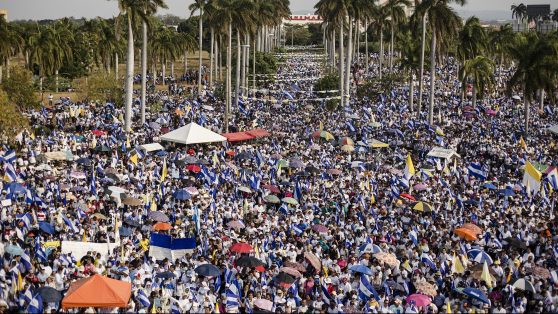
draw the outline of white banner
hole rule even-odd
[[[71,253],[74,258],[79,261],[83,256],[87,255],[87,252],[93,252],[100,253],[104,258],[111,253],[115,248],[119,246],[119,243],[93,243],[89,242],[69,241],[61,241],[61,250],[63,254],[67,254]]]

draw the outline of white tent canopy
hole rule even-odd
[[[217,142],[222,142],[228,140],[223,136],[192,122],[192,123],[161,136],[161,140],[164,141],[173,142],[183,144],[195,144]]]
[[[164,147],[158,143],[152,143],[148,144],[144,144],[139,147],[142,149],[146,152],[150,152],[160,150],[164,150]]]
[[[459,157],[461,156],[454,151],[450,149],[447,149],[439,147],[434,147],[427,155],[427,156],[445,159],[450,159],[455,156]]]
[[[558,125],[554,125],[550,126],[547,130],[548,130],[553,133],[556,134],[558,134]]]

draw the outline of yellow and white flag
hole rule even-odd
[[[537,195],[536,194],[540,189],[541,182],[542,176],[541,172],[536,169],[535,166],[528,161],[526,161],[524,172],[523,181],[522,180],[523,185],[527,187],[527,192],[533,195]]]
[[[415,170],[410,154],[408,154],[406,161],[406,165],[404,171],[404,175],[407,180],[408,180],[414,176],[415,174]]]

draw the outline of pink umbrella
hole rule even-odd
[[[413,187],[414,190],[419,191],[426,190],[427,186],[427,185],[423,183],[419,183],[414,186]]]
[[[243,222],[242,221],[234,220],[227,223],[227,225],[228,227],[239,230],[245,228],[245,226]]]
[[[321,262],[319,258],[317,256],[310,252],[305,252],[304,255],[305,257],[316,270],[321,270]]]
[[[289,267],[281,267],[279,270],[282,272],[286,273],[293,276],[294,277],[298,277],[296,278],[302,277],[302,274],[296,269]]]
[[[263,299],[255,299],[254,302],[254,306],[255,306],[263,310],[270,311],[271,313],[273,306],[273,302],[269,300]]]
[[[327,172],[329,174],[335,175],[339,175],[343,172],[341,170],[337,169],[328,169]]]
[[[298,263],[288,261],[284,263],[285,267],[287,267],[295,269],[301,272],[305,272],[306,270],[304,266]]]
[[[192,195],[198,195],[199,193],[199,192],[196,187],[190,186],[192,187],[188,187],[184,189]]]
[[[431,303],[431,299],[429,296],[421,294],[412,294],[406,298],[406,302],[409,303],[413,302],[416,306],[422,307],[423,306],[427,306]]]
[[[495,116],[497,113],[495,110],[491,109],[489,109],[486,113],[486,114],[491,116]]]
[[[313,226],[312,225],[312,229],[317,232],[320,233],[326,233],[328,232],[328,228],[325,226],[323,225],[317,224]]]

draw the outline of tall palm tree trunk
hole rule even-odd
[[[353,20],[350,16],[349,19],[349,28],[347,48],[347,53],[345,81],[345,95],[346,99],[344,103],[344,104],[348,104],[349,103],[350,93],[351,67],[352,63],[353,41],[353,35],[352,37],[353,30]]]
[[[242,72],[241,65],[241,59],[242,57],[241,46],[240,31],[237,30],[237,49],[236,64],[236,68],[235,91],[235,95],[234,99],[235,99],[233,111],[238,109],[239,99],[239,94],[241,75],[241,70]]]
[[[539,104],[541,112],[543,109],[544,111],[544,97],[545,93],[544,89],[540,89],[539,100]]]
[[[434,107],[435,85],[435,78],[436,50],[436,35],[434,30],[432,30],[431,46],[430,75],[430,96],[428,116],[428,122],[429,124],[433,124],[433,111]]]
[[[365,73],[367,76],[369,69],[368,71],[369,65],[369,59],[368,40],[368,19],[366,19],[365,22],[365,67],[366,65]]]
[[[246,55],[244,69],[244,77],[243,84],[246,89],[246,95],[248,95],[248,91],[249,85],[248,78],[249,74],[250,48],[251,36],[247,33],[245,40],[246,46],[246,50],[245,57]]]
[[[132,23],[130,14],[128,17],[128,36],[127,51],[126,74],[126,80],[125,117],[125,131],[128,132],[131,130],[132,116],[133,86],[134,57],[134,41]]]
[[[256,47],[253,50],[253,58],[252,62],[253,72],[252,80],[253,92],[255,96],[256,88]],[[256,46],[256,40],[254,40],[254,45]]]
[[[115,69],[115,79],[118,80],[119,76],[119,71],[118,67],[119,63],[119,58],[118,53],[115,53],[115,58],[114,56],[115,61],[115,65],[114,63]]]
[[[220,51],[219,58],[219,78],[222,82],[223,78],[223,52],[221,48],[222,46],[222,37],[223,36],[219,35],[219,47]],[[228,49],[227,50],[228,52]]]
[[[210,29],[210,43],[211,41],[210,48],[210,59],[209,78],[209,88],[211,88],[213,84],[213,75],[214,63],[213,65],[214,59],[215,46],[214,43],[214,30],[212,26]]]
[[[166,85],[166,61],[163,57],[161,60],[162,79],[162,85]]]
[[[390,37],[391,35],[390,44],[389,61],[390,73],[393,73],[393,58],[394,52],[393,54],[394,44],[394,23],[393,18],[390,24],[391,30],[391,32]]]
[[[227,76],[226,80],[227,80],[226,106],[225,111],[225,132],[228,133],[229,129],[229,119],[231,100],[231,86],[232,88],[231,79],[231,70],[232,48],[232,22],[229,22],[228,29],[228,39],[226,67]]]
[[[414,87],[413,70],[409,71],[409,109],[411,113],[413,112],[414,108]]]
[[[475,107],[477,103],[477,96],[476,81],[474,81],[472,85],[472,103],[473,107]]]
[[[57,70],[59,69],[55,70],[55,92],[58,93],[59,91],[59,70]]]
[[[147,66],[147,23],[144,21],[142,21],[142,47],[141,70],[141,98],[140,102],[141,110],[140,108],[141,114],[141,121],[142,127],[145,122],[145,116],[146,98]]]
[[[336,56],[336,32],[334,28],[332,31],[332,46],[331,50],[332,58],[332,62],[331,67],[334,68],[335,68],[337,59]]]
[[[417,112],[420,114],[422,102],[423,88],[424,65],[425,50],[426,32],[426,14],[424,14],[422,18],[422,27],[421,48],[420,63],[419,84],[419,90],[418,99]]]
[[[1,63],[0,65],[0,83],[2,83],[3,73],[3,67]]]
[[[247,85],[245,85],[246,65],[246,48],[243,44],[241,47],[241,54],[242,58],[241,63],[241,68],[240,79],[241,83],[240,86],[240,90],[244,96],[244,92],[243,88]],[[242,41],[246,42],[246,37],[244,34],[244,40]]]
[[[383,75],[383,70],[384,52],[383,31],[383,30],[384,29],[380,28],[380,45],[379,68],[379,78],[382,79]]]
[[[344,100],[344,44],[343,39],[344,35],[343,28],[344,28],[343,23],[340,27],[339,38],[339,78],[340,98],[341,96],[340,103],[342,108],[343,108]]]
[[[199,59],[198,80],[198,95],[201,95],[202,87],[202,72],[203,66],[202,62],[203,38],[203,22],[202,17],[203,13],[203,9],[204,8],[200,7],[199,22]]]

